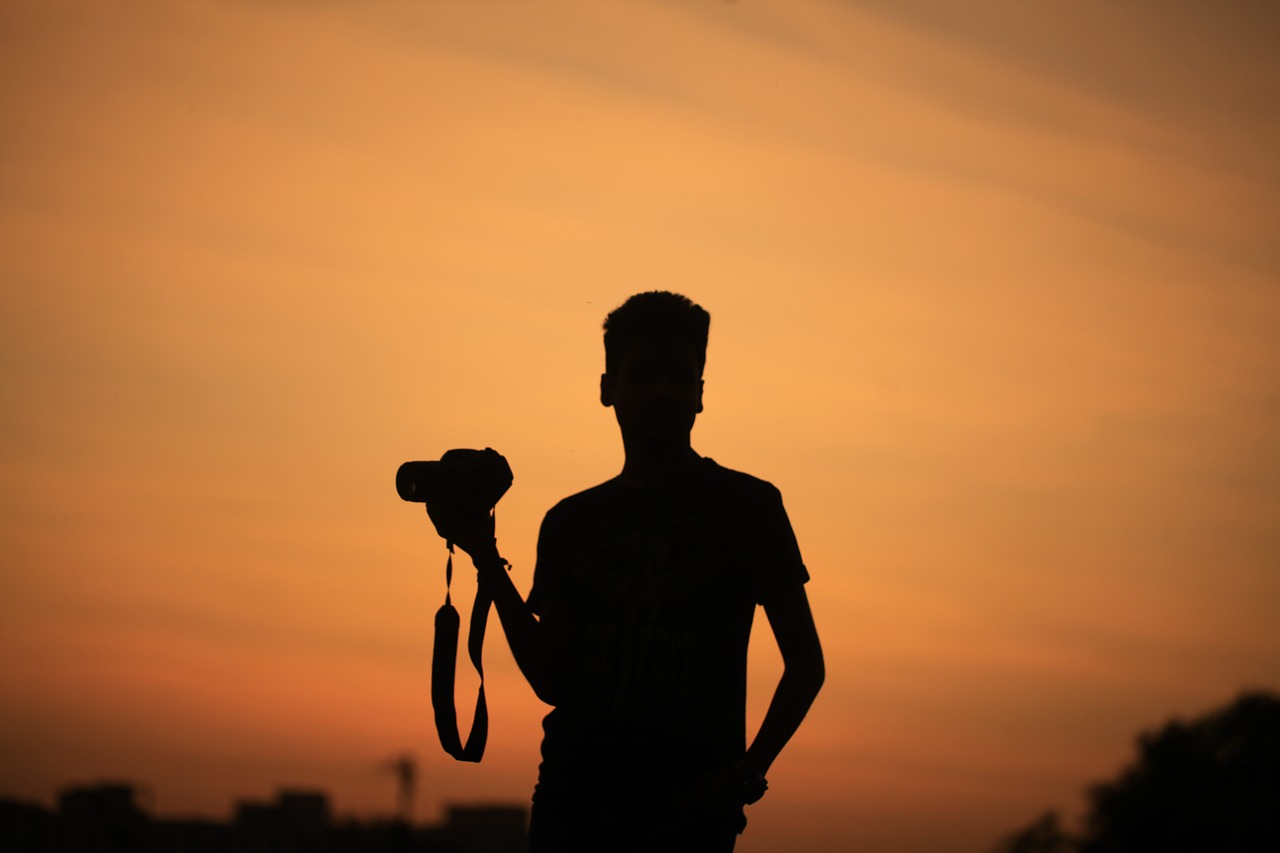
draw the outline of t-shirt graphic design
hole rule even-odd
[[[604,618],[590,620],[583,633],[584,656],[578,698],[585,705],[618,717],[631,713],[674,715],[689,702],[690,661],[698,641],[694,633],[681,625],[680,613],[688,613],[711,575],[705,537],[693,516],[625,515],[600,518],[586,537],[585,546],[571,567],[573,580]]]

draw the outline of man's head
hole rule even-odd
[[[615,371],[629,346],[639,338],[691,346],[697,353],[699,377],[705,364],[710,318],[709,313],[683,295],[665,291],[652,291],[634,295],[607,316],[603,324],[606,359],[606,373]]]
[[[635,295],[608,315],[603,326],[607,368],[601,378],[601,403],[614,408],[625,440],[656,442],[687,441],[697,413],[702,412],[702,375],[705,364],[710,314],[684,296],[668,292],[648,292]]]

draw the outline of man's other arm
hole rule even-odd
[[[826,678],[823,654],[804,586],[798,583],[782,586],[769,593],[762,603],[783,660],[784,669],[759,730],[747,751],[746,764],[750,771],[763,776],[801,724]]]

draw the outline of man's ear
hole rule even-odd
[[[612,380],[608,372],[601,374],[600,381],[600,401],[603,406],[608,407],[612,407],[613,403]]]

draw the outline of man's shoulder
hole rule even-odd
[[[761,478],[748,473],[723,466],[710,457],[705,457],[704,460],[707,477],[729,488],[747,493],[763,493],[776,494],[780,491],[770,482]]]
[[[745,507],[775,506],[781,503],[781,492],[772,483],[759,477],[721,465],[709,457],[703,457],[694,479],[685,486],[716,504]],[[608,512],[620,504],[627,504],[628,489],[616,476],[608,480],[565,497],[546,512],[546,521],[555,521]]]
[[[547,517],[570,515],[598,507],[603,499],[607,499],[615,495],[618,490],[618,478],[614,477],[606,481],[582,490],[560,500],[547,513]]]

